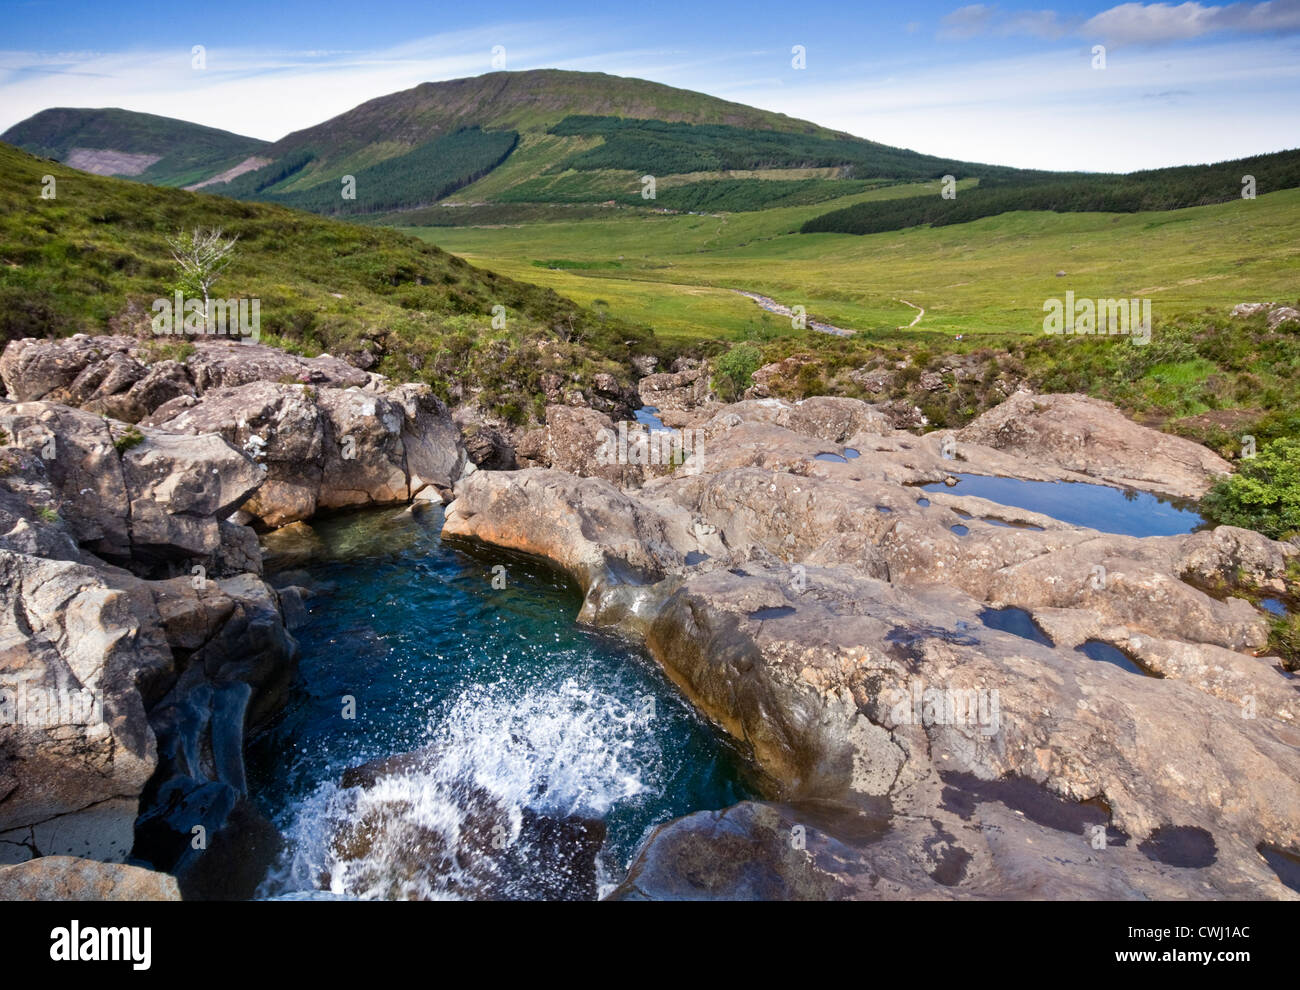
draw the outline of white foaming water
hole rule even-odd
[[[430,720],[426,746],[411,764],[363,789],[337,786],[344,767],[291,809],[286,857],[262,888],[265,896],[323,888],[335,894],[368,899],[444,899],[479,895],[530,896],[529,875],[554,868],[556,831],[548,831],[545,848],[536,847],[538,815],[553,823],[572,815],[585,820],[602,819],[618,802],[656,788],[663,757],[652,730],[638,711],[639,698],[617,696],[569,677],[557,685],[531,686],[504,681],[469,688],[442,714]],[[525,808],[535,831],[524,835]]]

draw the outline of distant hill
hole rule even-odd
[[[9,128],[0,139],[38,156],[52,158],[78,169],[102,175],[115,175],[163,186],[183,186],[203,181],[261,153],[269,142],[171,118],[120,109],[90,109],[56,108],[41,112]]]
[[[88,171],[129,175],[140,181],[205,189],[222,195],[401,226],[496,224],[574,218],[599,206],[645,211],[707,213],[752,211],[825,202],[826,213],[805,223],[804,232],[868,233],[919,225],[959,223],[1015,210],[1102,211],[1164,210],[1231,199],[1240,194],[1241,170],[1251,171],[1266,192],[1300,185],[1300,158],[1291,151],[1215,166],[1191,166],[1120,175],[1036,171],[954,160],[893,147],[778,114],[649,81],[588,72],[536,69],[430,83],[375,99],[270,144],[187,123],[119,110],[50,110],[11,128],[4,139]],[[949,175],[965,182],[961,196],[862,201],[862,194],[880,186],[939,179]]]
[[[614,200],[654,207],[641,197],[641,176],[651,173],[670,187],[713,181],[715,172],[766,170],[775,173],[765,178],[821,184],[837,179],[938,177],[957,169],[963,176],[1019,174],[1016,170],[951,161],[867,141],[805,121],[649,81],[585,72],[539,70],[492,73],[477,77],[425,84],[368,102],[316,126],[286,136],[264,151],[273,164],[213,189],[226,195],[280,202],[331,214],[371,214],[420,208],[452,197],[490,203],[593,203]],[[788,198],[792,189],[756,186],[762,179],[731,179],[752,184],[750,191],[728,190],[729,200],[757,209],[769,198]],[[815,199],[847,193],[847,186],[829,192],[801,189],[798,194]],[[344,199],[341,185],[346,174],[355,178],[356,200]],[[685,196],[682,202],[717,200],[716,192]]]
[[[454,197],[499,204],[599,203],[612,200],[652,208],[659,204],[641,197],[644,174],[663,182],[664,208],[758,209],[776,202],[815,202],[862,189],[862,183],[936,177],[955,171],[962,176],[1019,176],[1019,170],[952,161],[883,145],[782,115],[649,81],[585,72],[534,70],[428,83],[374,100],[269,144],[166,118],[120,111],[50,110],[13,127],[4,138],[27,150],[102,174],[122,174],[156,184],[195,185],[232,197],[279,203],[328,214],[374,215],[422,208]],[[99,149],[98,158],[86,158],[85,149]],[[346,176],[355,194],[344,196]]]
[[[1008,181],[994,178],[949,200],[930,195],[882,202],[856,204],[807,220],[800,229],[804,233],[835,233],[868,234],[924,225],[943,226],[1021,210],[1124,213],[1171,210],[1234,201],[1242,196],[1245,177],[1250,177],[1255,195],[1300,187],[1300,150],[1291,150],[1209,165],[1183,166],[1117,175],[1054,176],[1040,181]]]

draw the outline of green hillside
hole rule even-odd
[[[279,207],[89,175],[34,157],[0,142],[0,344],[17,337],[116,332],[150,337],[151,302],[173,292],[177,276],[165,238],[196,226],[219,227],[238,240],[233,262],[216,287],[217,296],[260,299],[262,341],[306,353],[354,354],[363,348],[381,357],[376,370],[404,380],[427,379],[446,397],[478,395],[483,404],[516,418],[529,414],[539,375],[555,369],[582,382],[599,370],[626,379],[628,358],[637,353],[654,353],[657,345],[648,331],[591,312],[551,291],[478,269],[435,247],[390,229],[357,226]],[[42,175],[56,176],[56,198],[42,199]],[[158,339],[159,355],[184,347],[184,340]],[[505,306],[506,327],[492,328],[494,306]]]
[[[240,176],[230,182],[212,186],[213,191],[236,198],[261,200],[330,215],[363,214],[418,208],[433,203],[491,171],[515,148],[519,135],[513,131],[486,132],[476,127],[460,129],[417,146],[407,153],[382,160],[347,177],[302,188],[292,188],[296,174],[314,160],[309,151],[292,152],[271,165]]]
[[[504,171],[507,186],[537,176],[566,158],[592,146],[592,140],[584,136],[550,134],[551,127],[576,114],[641,116],[657,120],[724,125],[834,138],[834,132],[780,115],[651,82],[593,73],[538,70],[527,72],[497,72],[471,78],[425,84],[370,101],[318,125],[288,135],[264,151],[280,174],[273,183],[261,182],[256,195],[288,201],[316,187],[327,187],[330,209],[372,213],[398,202],[404,206],[425,205],[481,178],[478,168],[458,171],[459,184],[427,180],[417,169],[402,167],[401,160],[414,153],[448,148],[442,142],[459,133],[497,134],[512,142],[503,157],[486,154],[476,163],[497,180]],[[343,175],[357,175],[384,162],[392,165],[382,203],[376,183],[358,184],[356,204],[339,208],[337,192]],[[215,190],[237,196],[250,196],[249,183],[235,183]],[[325,199],[316,194],[299,202],[309,208],[318,209]],[[509,167],[517,157],[523,163],[519,171]]]
[[[262,153],[268,142],[167,117],[118,109],[87,109],[57,108],[45,110],[8,129],[0,139],[38,156],[65,162],[74,150],[111,151],[158,158],[141,171],[129,175],[137,181],[166,186],[182,186],[195,183],[234,166],[249,157]]]
[[[1117,175],[1094,175],[1035,182],[995,176],[982,180],[979,188],[954,199],[930,196],[891,201],[886,204],[859,204],[818,216],[802,224],[803,233],[837,233],[868,234],[923,225],[944,226],[1020,210],[1048,210],[1056,212],[1121,212],[1164,211],[1241,199],[1244,175],[1254,179],[1254,194],[1300,187],[1300,149],[1208,165],[1176,167]]]
[[[537,223],[609,215],[586,207],[646,214],[670,212],[724,215],[825,204],[801,221],[804,233],[864,233],[964,223],[1014,211],[1140,212],[1225,202],[1240,195],[1243,175],[1254,175],[1260,194],[1300,186],[1300,152],[1284,152],[1210,166],[1189,166],[1118,175],[1034,171],[942,158],[874,142],[767,111],[652,82],[597,73],[536,69],[430,83],[375,99],[269,144],[178,121],[123,111],[50,110],[10,129],[11,138],[27,149],[102,174],[117,168],[142,181],[175,186],[209,179],[208,192],[400,226],[469,226]],[[860,197],[876,188],[940,179],[951,174],[965,184],[962,196]],[[68,159],[89,148],[150,157],[143,162]],[[230,177],[224,172],[251,159],[258,167]]]

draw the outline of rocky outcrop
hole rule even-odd
[[[1300,311],[1293,307],[1271,303],[1242,303],[1235,306],[1230,313],[1232,317],[1248,317],[1260,313],[1267,313],[1266,323],[1270,330],[1276,330],[1285,323],[1300,324]]]
[[[145,341],[125,336],[91,336],[80,334],[64,339],[27,338],[9,342],[0,358],[0,378],[11,399],[19,401],[43,400],[90,408],[133,423],[175,395],[200,395],[214,388],[235,387],[257,381],[288,381],[328,387],[365,386],[371,376],[333,357],[302,358],[275,348],[199,336],[163,337]],[[183,361],[167,356],[173,353],[183,356]]]
[[[108,441],[127,444],[142,429],[151,439],[163,434],[216,435],[247,456],[243,476],[261,467],[245,496],[260,488],[242,507],[251,519],[271,528],[337,508],[443,498],[466,467],[466,453],[448,409],[425,385],[394,385],[328,355],[306,359],[269,347],[201,338],[141,342],[130,337],[77,337],[60,341],[27,339],[11,342],[0,357],[0,374],[11,397],[25,402],[37,399],[81,408],[75,431],[90,437],[107,432],[98,415],[140,424],[136,432],[119,430]],[[157,525],[175,531],[178,519],[142,519],[143,536],[153,539]],[[212,532],[187,534],[181,542],[202,542],[211,553]],[[222,479],[239,478],[238,464],[216,464]],[[170,516],[204,515],[203,507],[193,506]],[[155,446],[171,443],[195,451],[194,442],[156,440]],[[98,478],[102,474],[92,462],[85,473]],[[104,538],[121,541],[125,534],[109,531]],[[121,546],[108,555],[122,557]]]
[[[1118,484],[1180,497],[1200,497],[1222,476],[1232,471],[1228,463],[1200,444],[1131,423],[1110,403],[1082,395],[1066,394],[1035,395],[1021,392],[983,414],[956,434],[958,439],[992,447],[1051,466]]]
[[[484,414],[478,407],[462,405],[455,408],[453,418],[460,430],[468,460],[478,468],[489,470],[514,470],[517,466],[515,448],[520,434],[519,430]]]
[[[261,483],[264,471],[217,436],[181,436],[145,427],[132,427],[85,412],[46,402],[0,403],[0,430],[11,439],[7,448],[21,459],[22,484],[48,488],[53,508],[76,543],[100,557],[150,575],[176,564],[199,564],[215,573],[227,569],[228,544],[239,542],[222,524]]]
[[[710,390],[707,368],[690,362],[675,366],[672,372],[645,375],[638,384],[639,397],[644,404],[658,409],[662,421],[671,428],[683,425],[683,413],[688,413],[717,403]]]
[[[919,499],[915,482],[942,480],[948,470],[1041,480],[1149,480],[1183,492],[1203,483],[1214,460],[1156,439],[1099,405],[1072,406],[1093,425],[1079,434],[1054,433],[1062,404],[1043,412],[1021,407],[1007,422],[1028,421],[1027,439],[1000,447],[943,433],[919,438],[883,427],[869,409],[820,401],[809,408],[760,401],[722,408],[701,425],[708,439],[700,474],[652,479],[633,493],[604,480],[542,470],[473,475],[458,483],[443,534],[543,555],[570,573],[586,591],[580,619],[641,638],[688,698],[751,752],[776,803],[702,814],[661,827],[643,850],[619,896],[964,897],[1293,897],[1255,847],[1300,850],[1300,702],[1277,658],[1256,656],[1267,640],[1268,618],[1241,598],[1211,598],[1198,588],[1216,581],[1280,590],[1294,548],[1230,526],[1177,536],[1138,538],[1102,533],[981,499],[940,492]],[[1134,660],[1129,669],[1092,659],[1080,649],[1097,641]],[[1132,456],[1097,449],[1117,439],[1146,443],[1143,473]],[[1008,608],[1022,609],[1022,635],[1001,629]],[[736,866],[737,849],[755,866]]]
[[[637,487],[648,478],[670,474],[680,466],[681,457],[675,457],[671,444],[659,445],[658,440],[673,436],[664,431],[652,431],[642,424],[626,420],[616,423],[607,416],[594,410],[564,406],[547,406],[545,426],[528,433],[521,439],[516,452],[522,466],[551,468],[585,477],[601,477],[623,487]]]
[[[72,856],[115,864],[132,857],[171,871],[187,897],[250,896],[263,868],[279,837],[247,801],[242,758],[244,735],[266,723],[282,707],[298,653],[284,627],[278,595],[263,583],[256,534],[230,517],[263,483],[265,468],[215,434],[182,434],[123,423],[47,401],[0,403],[0,790],[0,863],[39,862],[21,875],[37,896],[80,884],[88,896],[155,896],[147,884],[80,866],[65,878],[47,857]]]
[[[814,831],[811,837],[813,852],[809,853],[808,828],[795,808],[773,803],[746,801],[723,810],[697,812],[656,827],[633,863],[625,880],[607,898],[611,900],[765,900],[839,900],[848,896],[853,889],[840,878],[845,864],[861,858],[853,848]],[[818,865],[819,853],[826,862]]]
[[[173,660],[159,631],[152,599],[114,585],[110,577],[89,566],[0,549],[0,863],[15,863],[40,855],[73,855],[115,862],[124,861],[131,850],[139,796],[155,768],[156,750],[142,692],[171,673]]]
[[[215,434],[246,453],[265,470],[264,482],[254,496],[241,505],[244,512],[265,526],[276,527],[313,516],[320,511],[370,505],[398,504],[417,498],[440,500],[463,471],[467,458],[447,408],[423,385],[368,390],[352,387],[341,389],[279,384],[262,381],[231,388],[219,388],[198,399],[186,397],[164,404],[144,422],[164,431],[194,435]]]
[[[167,874],[132,866],[65,856],[46,856],[22,864],[0,868],[0,901],[176,901],[181,899],[176,880]]]

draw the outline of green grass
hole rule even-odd
[[[665,337],[680,340],[741,337],[762,314],[755,304],[727,290],[748,289],[806,307],[810,315],[888,341],[916,315],[903,299],[926,309],[917,333],[989,336],[1042,333],[1043,302],[1073,289],[1078,298],[1151,298],[1156,319],[1207,308],[1224,309],[1244,300],[1293,298],[1300,259],[1300,190],[1286,190],[1257,198],[1157,214],[1066,214],[1018,212],[942,228],[919,228],[868,235],[797,234],[803,221],[823,207],[803,206],[721,216],[676,216],[617,210],[608,219],[542,223],[498,229],[418,228],[411,232],[490,269],[536,280],[581,302],[606,298],[614,315],[653,327]],[[595,263],[618,262],[620,267],[538,272],[532,262],[552,258]],[[844,202],[909,196],[930,187],[898,186],[863,193]]]
[[[1261,319],[1231,320],[1227,313],[1238,301],[1294,301],[1300,267],[1300,189],[1164,213],[1112,214],[1017,212],[952,226],[858,235],[796,233],[803,221],[823,207],[813,205],[716,216],[673,216],[622,208],[576,222],[535,222],[500,228],[423,228],[412,232],[486,267],[538,282],[609,315],[647,325],[673,347],[702,356],[724,355],[731,341],[755,340],[769,363],[796,354],[809,363],[800,375],[773,383],[777,393],[795,398],[822,391],[873,400],[898,399],[921,406],[933,425],[958,426],[1004,398],[997,381],[1024,381],[1041,391],[1078,391],[1110,399],[1142,421],[1206,442],[1227,457],[1238,454],[1245,432],[1264,440],[1300,433],[1300,336],[1293,328],[1271,333]],[[1155,326],[1151,344],[1140,348],[1123,339],[1050,336],[1043,333],[1044,302],[1069,290],[1079,298],[1150,298]],[[733,289],[756,291],[807,309],[809,315],[861,332],[846,341],[792,328],[789,321],[765,312]],[[922,370],[941,370],[959,358],[974,364],[975,376],[936,394],[917,385]],[[908,365],[884,394],[866,393],[849,375],[862,369],[892,369],[897,361]],[[860,202],[938,192],[934,183],[871,190],[845,199]],[[926,310],[918,326],[904,330],[917,313],[903,299]]]
[[[487,407],[517,406],[526,416],[538,375],[554,369],[582,384],[599,371],[627,380],[633,353],[660,353],[659,345],[646,330],[583,308],[549,290],[478,269],[452,255],[393,230],[350,224],[292,210],[79,173],[0,143],[0,343],[18,337],[114,332],[140,335],[162,356],[183,357],[186,341],[159,340],[150,334],[151,301],[171,295],[177,277],[165,238],[192,226],[219,227],[239,238],[232,263],[214,289],[218,297],[260,298],[262,340],[302,353],[380,351],[379,371],[403,380],[428,380],[447,398],[477,394]],[[41,199],[42,175],[56,175],[57,199]],[[506,327],[492,328],[492,307],[505,306]]]

